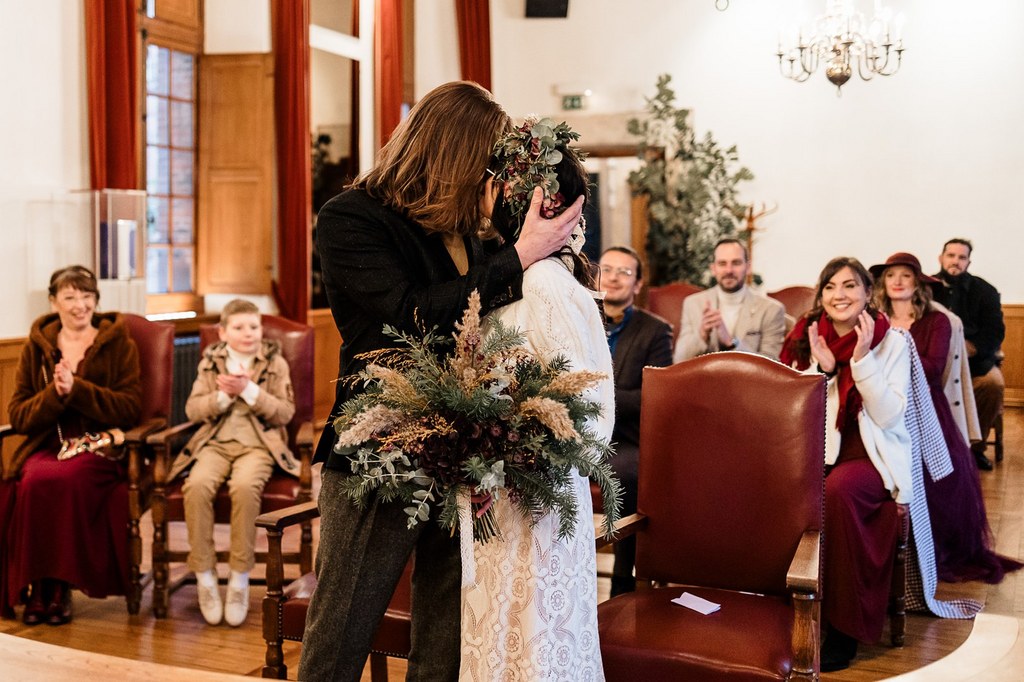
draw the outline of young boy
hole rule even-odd
[[[191,548],[187,566],[196,574],[200,611],[209,625],[219,624],[222,618],[233,627],[245,621],[249,606],[249,573],[254,564],[255,520],[260,510],[262,491],[276,464],[289,473],[298,476],[299,465],[288,449],[285,427],[293,416],[295,408],[288,366],[276,342],[263,340],[260,310],[247,300],[234,299],[223,308],[218,329],[220,341],[205,349],[185,411],[189,419],[203,423],[171,466],[170,479],[192,466],[183,487],[186,523]],[[230,574],[225,603],[221,600],[216,572],[216,556],[213,537],[214,517],[213,504],[218,490],[226,480],[231,498],[231,523]]]

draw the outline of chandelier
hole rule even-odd
[[[852,0],[827,0],[826,11],[807,26],[796,29],[795,45],[785,46],[780,35],[777,55],[782,75],[797,82],[805,82],[817,69],[821,61],[825,64],[824,71],[827,79],[837,87],[837,95],[841,95],[841,88],[851,77],[855,69],[863,80],[870,80],[875,76],[891,76],[900,69],[904,48],[901,36],[902,14],[893,19],[890,8],[881,8],[881,0],[875,0],[873,17],[868,21],[862,12],[855,11]]]

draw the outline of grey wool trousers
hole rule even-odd
[[[317,587],[309,604],[298,675],[298,680],[321,681],[359,681],[378,625],[411,553],[416,553],[412,584],[412,647],[406,680],[457,681],[460,661],[460,610],[461,564],[458,540],[432,519],[409,530],[403,502],[380,503],[376,499],[360,510],[340,488],[346,473],[324,468],[318,502],[321,514],[320,539],[316,561]]]

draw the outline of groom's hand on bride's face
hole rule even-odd
[[[552,254],[564,245],[574,227],[578,222],[582,213],[584,200],[582,195],[561,214],[551,219],[544,219],[540,213],[543,200],[542,188],[536,187],[519,238],[515,246],[524,270],[534,263]]]

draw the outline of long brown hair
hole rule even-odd
[[[931,303],[933,299],[931,289],[928,284],[924,283],[919,277],[915,276],[915,288],[911,298],[911,304],[913,311],[913,320],[920,320],[931,307]],[[887,294],[885,286],[885,273],[891,267],[897,267],[893,265],[886,268],[874,282],[872,299],[874,306],[891,317],[893,313],[892,302]],[[904,266],[911,270],[908,266]]]
[[[816,287],[814,303],[811,310],[802,317],[808,324],[798,325],[794,330],[806,328],[810,322],[818,320],[825,313],[821,301],[824,288],[835,275],[844,268],[850,268],[868,293],[866,306],[866,310],[873,315],[877,312],[874,306],[870,295],[873,284],[873,279],[870,273],[857,258],[850,257],[836,257],[829,261],[820,273]],[[797,338],[792,332],[786,340],[785,345],[801,362],[807,362],[810,357],[810,350],[809,341],[805,333]]]
[[[473,234],[480,228],[484,217],[480,208],[480,195],[489,158],[495,141],[511,126],[509,117],[487,90],[472,82],[459,81],[444,84],[431,90],[414,106],[407,117],[395,130],[390,140],[379,152],[376,165],[354,181],[353,185],[395,209],[403,212],[427,231],[463,235]]]

